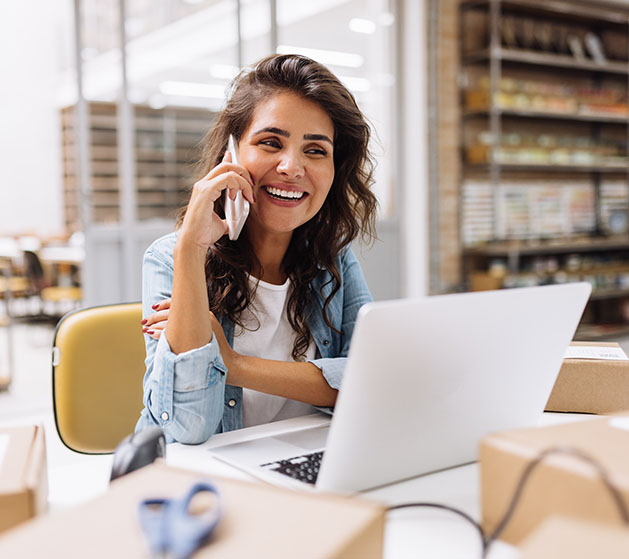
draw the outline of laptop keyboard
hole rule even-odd
[[[315,484],[319,471],[323,455],[323,451],[316,452],[274,462],[260,465],[273,471],[283,474],[295,479],[311,484]]]

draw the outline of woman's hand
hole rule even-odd
[[[195,245],[205,251],[227,232],[227,223],[214,210],[214,204],[222,194],[223,190],[228,189],[230,198],[235,199],[237,192],[241,190],[245,199],[254,204],[253,182],[247,170],[243,167],[231,162],[231,152],[226,152],[221,163],[215,167],[202,179],[195,183],[185,216],[178,235],[178,242]]]
[[[142,327],[142,332],[147,335],[156,340],[160,338],[162,332],[166,326],[170,309],[171,298],[167,298],[152,306],[152,307],[155,312],[150,315],[141,321]]]
[[[167,298],[152,306],[155,312],[142,320],[142,332],[154,339],[158,340],[166,327],[170,310],[171,299]],[[229,370],[229,363],[233,364],[238,355],[231,347],[227,340],[222,327],[220,323],[213,313],[209,312],[212,329],[213,333],[217,340],[222,357]]]

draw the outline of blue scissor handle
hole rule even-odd
[[[169,553],[175,559],[187,559],[210,537],[220,518],[222,513],[219,493],[215,486],[207,482],[200,482],[193,485],[183,497],[178,499],[147,499],[140,502],[139,512],[140,522],[148,538],[152,554],[164,554]],[[217,497],[217,503],[208,511],[199,515],[190,514],[189,507],[191,501],[196,494],[204,491],[214,493]]]

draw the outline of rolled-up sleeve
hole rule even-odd
[[[157,341],[146,335],[146,370],[143,381],[144,397],[144,407],[136,427],[136,432],[150,425],[159,425],[164,431],[167,442],[180,442],[194,444],[203,442],[216,432],[223,415],[223,401],[225,389],[226,369],[215,337],[203,347],[178,354],[172,352],[168,342],[167,328]],[[143,261],[143,317],[149,316],[153,312],[152,305],[172,295],[173,268],[172,253],[176,237],[172,234],[157,240],[146,252]]]
[[[340,390],[345,370],[350,344],[359,310],[365,304],[373,300],[359,263],[351,249],[347,249],[340,258],[339,267],[342,283],[341,288],[333,298],[328,308],[329,317],[335,327],[342,334],[337,333],[324,322],[322,314],[310,323],[312,333],[320,353],[320,357],[310,361],[321,370],[323,375],[330,387]],[[324,280],[324,296],[326,287],[331,285]]]
[[[175,441],[194,444],[206,441],[216,430],[222,417],[226,369],[218,349],[218,345],[214,340],[202,347],[175,355],[170,349],[166,332],[160,338],[156,349],[153,368],[145,380],[144,387],[147,412],[154,423],[162,427],[169,441]]]

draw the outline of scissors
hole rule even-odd
[[[209,539],[220,519],[222,513],[221,509],[220,494],[214,485],[206,482],[198,482],[191,486],[187,493],[182,497],[177,499],[157,498],[143,500],[139,507],[139,520],[148,539],[151,552],[154,558],[187,559]],[[217,499],[213,507],[201,514],[193,514],[189,509],[191,500],[200,492],[208,492],[214,494]]]

